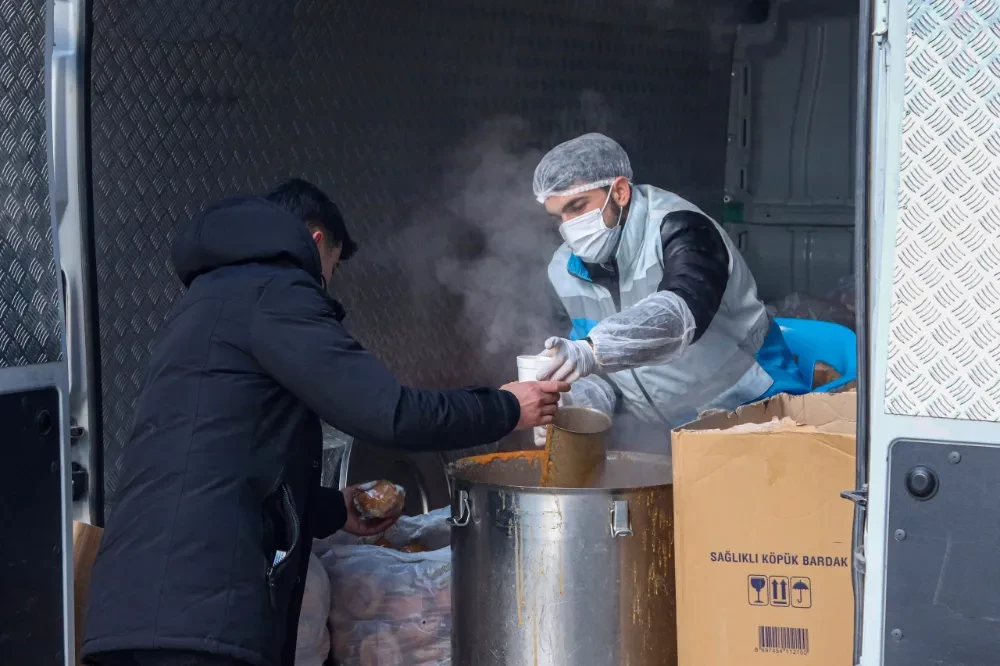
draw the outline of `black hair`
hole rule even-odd
[[[292,178],[281,183],[272,189],[264,198],[268,201],[277,205],[294,215],[311,227],[315,227],[324,232],[326,237],[333,247],[341,246],[341,261],[349,259],[357,252],[357,244],[350,238],[342,215],[339,209],[326,193],[311,183],[299,178]]]

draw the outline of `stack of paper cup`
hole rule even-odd
[[[550,360],[550,357],[539,355],[523,355],[517,357],[518,381],[523,382],[536,381],[538,372],[544,368]]]

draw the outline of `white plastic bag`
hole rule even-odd
[[[317,556],[311,553],[309,559],[305,588],[298,625],[295,661],[295,666],[324,666],[330,654],[330,633],[329,622],[331,598],[331,588],[328,574]]]
[[[382,538],[397,548],[416,543],[425,548],[424,552],[408,553],[372,544],[379,539],[361,539],[340,533],[314,543],[314,548],[329,575],[332,593],[331,617],[334,657],[340,666],[450,666],[451,606],[451,569],[450,528],[447,523],[451,508],[444,508],[421,516],[401,518]]]

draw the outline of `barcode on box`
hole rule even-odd
[[[809,630],[805,628],[795,628],[771,626],[760,626],[758,630],[759,645],[757,649],[761,652],[778,653],[789,653],[807,655],[809,651]]]

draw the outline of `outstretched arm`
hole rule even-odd
[[[349,435],[381,445],[418,450],[445,450],[471,447],[495,442],[510,433],[518,425],[520,410],[518,399],[510,392],[484,387],[441,391],[421,390],[402,386],[382,363],[355,341],[336,318],[330,301],[318,286],[305,275],[292,272],[275,278],[265,289],[258,302],[251,329],[252,351],[260,365],[276,380],[328,423]]]

